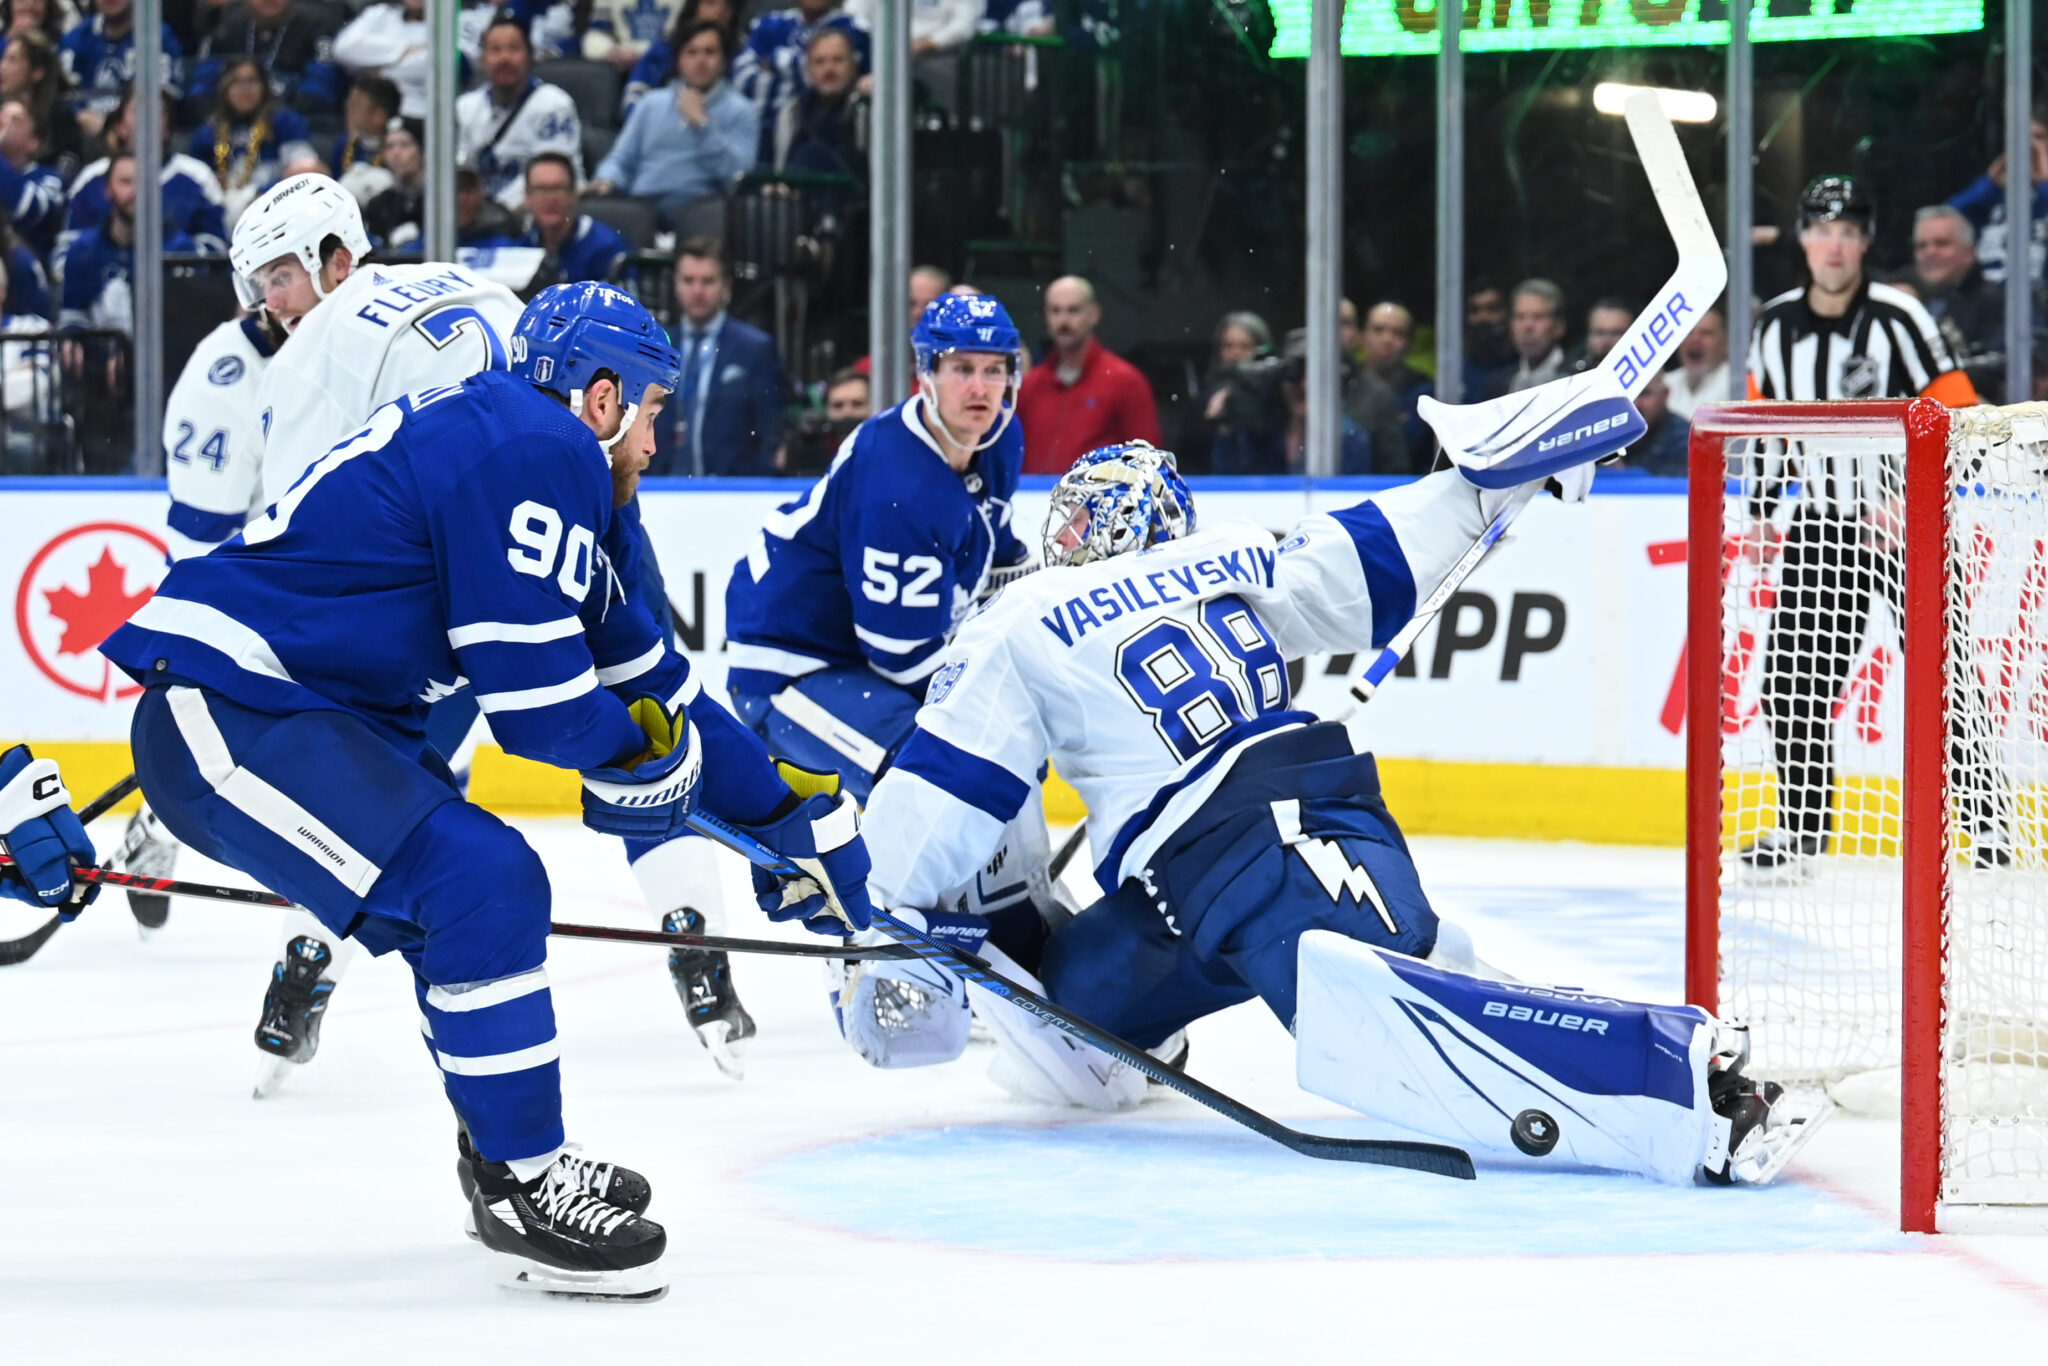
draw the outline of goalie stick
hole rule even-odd
[[[1654,94],[1639,91],[1625,106],[1629,131],[1679,258],[1675,272],[1597,368],[1477,405],[1447,405],[1424,396],[1418,410],[1439,437],[1449,458],[1478,486],[1491,489],[1530,486],[1508,503],[1425,599],[1403,629],[1366,666],[1349,687],[1354,703],[1339,719],[1346,719],[1373,695],[1461,585],[1500,540],[1548,475],[1616,453],[1647,430],[1632,402],[1669,361],[1693,325],[1720,296],[1726,285],[1726,263],[1671,123]]]
[[[854,948],[701,935],[560,922],[552,922],[550,936],[779,956],[838,959],[904,959],[922,956],[912,950],[896,946]],[[148,877],[102,869],[73,869],[75,882],[120,887],[159,894],[280,908],[293,907],[292,901],[267,891]],[[12,864],[12,859],[0,854],[0,867]]]
[[[1455,1147],[1430,1143],[1341,1138],[1301,1132],[1271,1119],[996,973],[984,960],[928,936],[877,907],[873,923],[915,955],[932,960],[1061,1031],[1094,1046],[1156,1082],[1169,1087],[1245,1127],[1306,1157],[1397,1167],[1470,1181],[1476,1174],[1468,1153]],[[740,830],[704,813],[691,812],[686,819],[693,829],[745,857],[756,866],[779,877],[807,878],[811,875]]]
[[[53,914],[50,919],[30,934],[14,940],[0,941],[0,967],[11,966],[28,960],[53,936],[62,923],[61,916]],[[89,824],[137,789],[138,781],[134,773],[129,773],[77,812],[81,825]]]

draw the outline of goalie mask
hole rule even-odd
[[[1174,455],[1140,440],[1096,449],[1080,457],[1054,488],[1042,539],[1046,565],[1078,565],[1136,551],[1188,535],[1195,530],[1195,514],[1189,489],[1178,473]]]

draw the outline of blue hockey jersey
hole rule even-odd
[[[166,229],[187,235],[201,254],[227,256],[229,231],[225,221],[223,196],[218,180],[206,165],[180,152],[166,156],[160,180]],[[105,178],[109,162],[105,157],[82,168],[70,187],[66,226],[58,247],[61,252],[75,236],[104,222],[110,210]]]
[[[489,370],[458,385],[422,391],[376,410],[368,425],[319,459],[269,511],[211,553],[176,564],[152,598],[100,648],[138,682],[178,680],[205,686],[244,706],[279,714],[319,709],[345,710],[407,746],[419,742],[430,703],[471,686],[499,744],[514,754],[567,768],[588,769],[617,762],[647,746],[623,699],[647,693],[688,708],[705,746],[705,802],[732,820],[760,820],[787,794],[758,740],[701,691],[684,658],[665,645],[645,611],[625,598],[606,549],[615,532],[610,467],[594,436],[558,401],[511,374]]]
[[[1024,437],[1015,422],[960,475],[948,466],[922,415],[923,399],[914,399],[866,420],[842,447],[829,470],[806,494],[770,514],[753,548],[736,567],[727,588],[729,692],[769,696],[797,677],[829,667],[869,667],[890,682],[908,686],[924,679],[979,593],[990,570],[1029,558],[1010,526],[1011,505],[1021,469]]]
[[[586,214],[579,217],[557,255],[559,277],[562,282],[607,281],[632,249],[625,238],[610,226]],[[530,228],[518,241],[523,246],[546,248],[538,228]]]
[[[126,35],[111,40],[105,33],[105,16],[94,15],[71,28],[61,39],[59,56],[73,94],[73,104],[105,114],[113,112],[123,92],[134,80],[134,35],[132,26]],[[183,49],[169,23],[162,24],[163,79],[167,90],[175,96],[183,93]]]
[[[54,251],[65,214],[65,188],[62,178],[54,169],[31,162],[25,169],[18,170],[0,157],[0,202],[17,234],[31,247],[39,258],[49,259]]]

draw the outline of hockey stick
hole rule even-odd
[[[912,950],[896,946],[861,948],[791,943],[556,922],[550,924],[550,936],[570,938],[806,958],[899,960],[921,956]],[[293,907],[292,901],[267,891],[156,878],[101,869],[74,869],[72,876],[77,883],[122,887],[158,894],[281,908]],[[12,859],[0,854],[0,867],[12,864]]]
[[[1537,482],[1550,474],[1616,453],[1647,430],[1632,403],[1669,361],[1690,330],[1726,287],[1726,264],[1673,127],[1654,94],[1639,91],[1626,105],[1629,130],[1679,259],[1675,272],[1598,367],[1516,394],[1472,405],[1446,405],[1424,397],[1419,410],[1437,433],[1452,461],[1482,488],[1529,485],[1529,491],[1503,509],[1430,594],[1398,635],[1369,662],[1349,688],[1355,703],[1340,720],[1369,699],[1535,495]]]
[[[917,956],[933,961],[1065,1033],[1107,1053],[1151,1079],[1304,1156],[1403,1168],[1467,1180],[1476,1176],[1469,1154],[1452,1146],[1427,1143],[1339,1138],[1302,1132],[1283,1125],[1151,1056],[1146,1052],[998,975],[984,960],[932,938],[877,907],[873,923]],[[802,869],[743,832],[703,813],[693,812],[687,818],[691,827],[771,873],[782,877],[809,877]]]
[[[28,960],[51,938],[62,923],[61,915],[53,915],[48,921],[28,935],[11,941],[0,941],[0,967],[12,966]],[[135,774],[130,773],[76,812],[82,825],[89,824],[137,789],[138,783]]]

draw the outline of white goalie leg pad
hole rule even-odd
[[[1325,931],[1309,931],[1300,942],[1296,1028],[1298,1082],[1306,1090],[1439,1141],[1556,1164],[1576,1164],[1631,1172],[1678,1185],[1693,1182],[1721,1125],[1709,1104],[1705,1075],[1715,1036],[1710,1018],[1696,1008],[1641,1005],[1566,989],[1526,986],[1447,971]]]
[[[833,1010],[843,1038],[870,1065],[885,1069],[930,1066],[958,1059],[967,1046],[972,1018],[964,985],[958,977],[926,959],[837,961],[827,965],[827,983]],[[862,948],[895,942],[872,929],[851,941]],[[928,918],[913,909],[895,912],[898,919],[929,932]]]
[[[631,862],[630,867],[656,920],[670,912],[686,907],[699,911],[705,919],[704,934],[724,935],[726,923],[722,861],[738,857],[726,853],[713,840],[690,834],[662,843]]]
[[[989,1069],[990,1080],[1013,1096],[1043,1104],[1081,1107],[1098,1111],[1115,1111],[1135,1107],[1146,1094],[1147,1078],[1124,1062],[1059,1030],[980,987],[971,985],[968,989],[976,1013],[995,1036],[998,1051]],[[1036,978],[992,945],[984,946],[980,954],[1001,975],[1042,996],[1045,990]]]
[[[331,961],[322,974],[322,980],[339,982],[358,952],[359,946],[355,940],[337,935],[309,911],[297,906],[284,910],[272,962],[284,961],[289,943],[302,936],[309,936],[327,945],[332,955]]]

